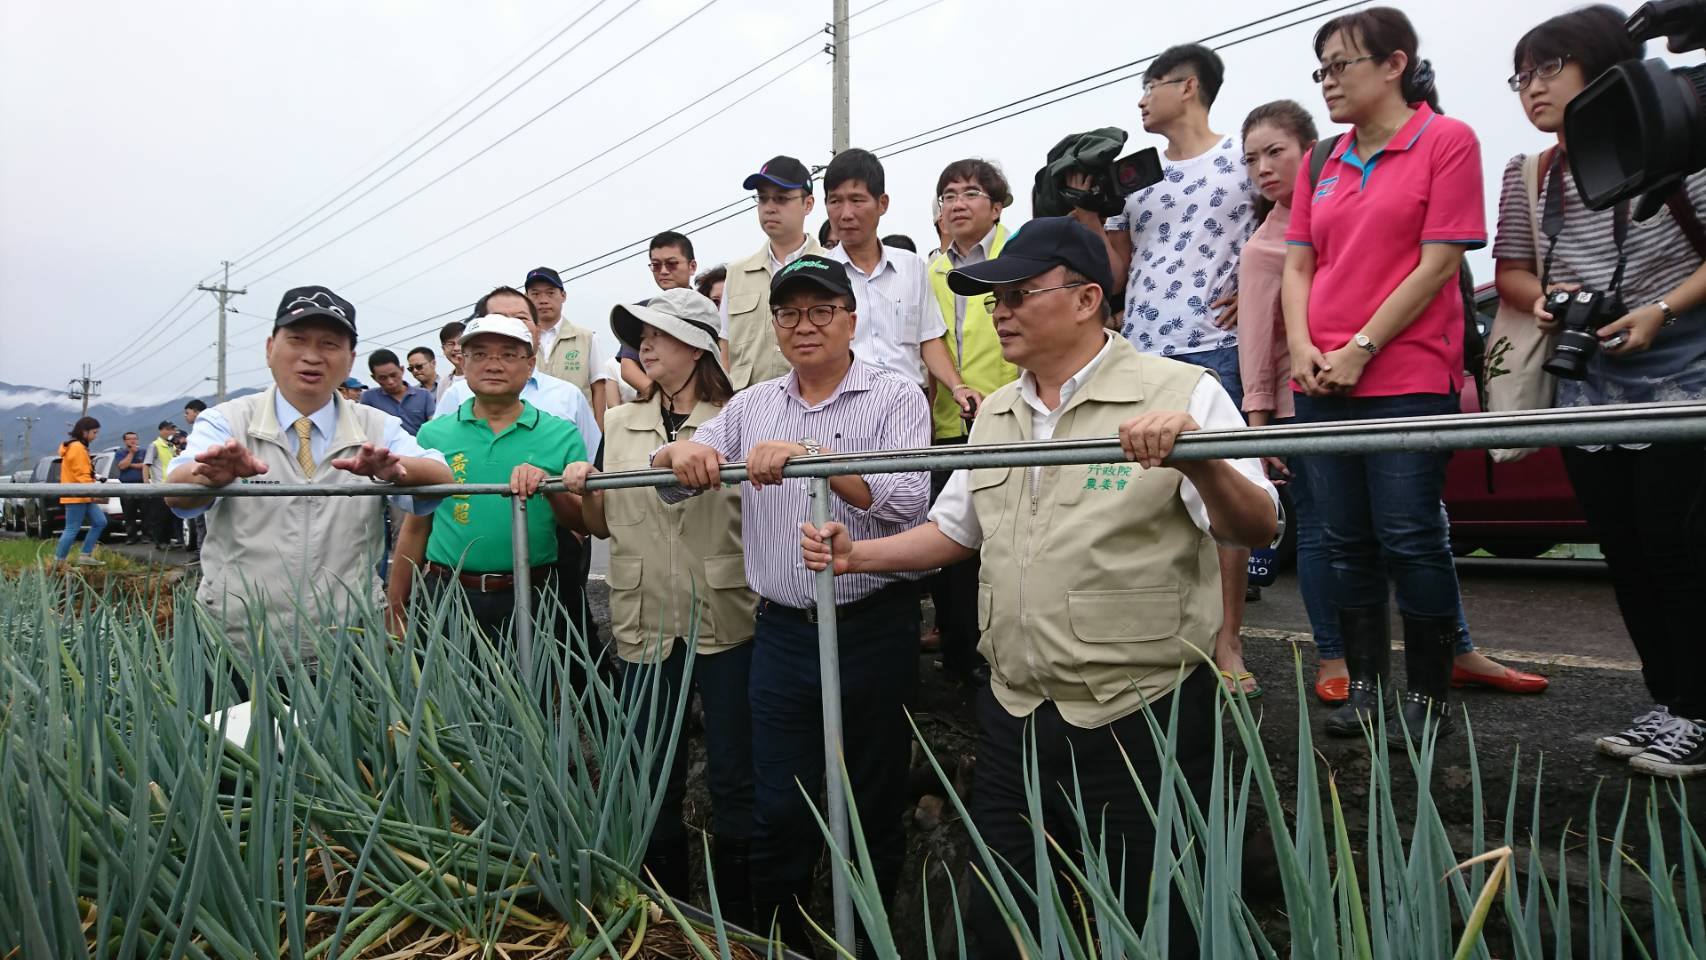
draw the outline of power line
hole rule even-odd
[[[259,283],[326,248],[376,220],[441,182],[524,130],[652,47],[720,1],[707,0],[703,4],[553,104],[432,179],[382,209],[291,260],[258,277],[251,279],[249,283]],[[322,219],[299,236],[327,221],[336,213]],[[632,0],[623,13],[641,1]],[[381,184],[377,184],[360,196],[365,196]],[[348,203],[338,211],[348,208]]]
[[[802,45],[814,42],[820,31],[814,31],[691,102],[572,167],[559,173],[473,219],[429,241],[390,261],[340,285],[346,287],[359,283],[513,206],[623,147],[672,120],[692,110],[718,94],[771,64]],[[811,57],[703,120],[652,149],[662,149],[716,116],[767,87],[817,56],[814,50]],[[500,233],[455,255],[461,256],[498,237]],[[574,196],[607,179],[608,175],[569,196]],[[391,290],[394,286],[370,295],[375,297]],[[565,201],[560,200],[545,209],[550,209]],[[521,223],[527,222],[544,211],[540,211]],[[450,261],[441,261],[434,268]]]
[[[244,264],[278,240],[341,199],[408,153],[475,103],[582,22],[608,0],[596,0],[592,5],[516,62],[507,70],[457,107],[453,111],[356,181],[267,240],[234,260],[235,264]],[[580,46],[578,42],[554,58],[547,64],[487,106],[450,134],[433,144],[392,173],[388,180],[417,163],[471,124],[488,114]]]
[[[93,365],[93,369],[104,372],[107,367],[121,358],[152,331],[157,331],[160,324],[167,322],[166,317],[192,299],[197,291],[194,284],[187,290],[151,324],[145,326],[130,342],[116,351],[104,361]]]

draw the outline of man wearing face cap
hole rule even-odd
[[[1127,757],[1153,798],[1160,787],[1161,765],[1150,734],[1150,718],[1166,729],[1176,703],[1177,760],[1191,788],[1205,787],[1212,773],[1216,677],[1212,657],[1221,611],[1217,542],[1257,547],[1274,538],[1278,499],[1256,460],[1168,462],[1175,441],[1184,431],[1243,427],[1237,408],[1212,374],[1179,362],[1142,354],[1106,327],[1111,271],[1102,239],[1070,218],[1044,218],[1023,226],[997,258],[950,272],[947,283],[960,296],[986,296],[1006,360],[1023,369],[1020,378],[989,395],[972,430],[970,445],[1119,435],[1128,463],[1100,465],[971,469],[956,471],[922,527],[879,540],[850,538],[843,524],[801,525],[806,566],[854,575],[938,567],[979,555],[980,650],[990,662],[991,684],[977,693],[980,733],[971,814],[991,849],[1028,878],[1036,867],[1022,767],[1028,726],[1034,735],[1045,829],[1056,839],[1080,836],[1064,796],[1079,795],[1093,836],[1104,830],[1115,876],[1126,876],[1127,910],[1141,929],[1154,847],[1153,826],[1127,768]],[[1013,956],[1013,940],[986,889],[973,883],[971,919],[985,957]],[[1175,899],[1171,925],[1175,955],[1191,956],[1190,925]]]
[[[682,486],[657,491],[666,503],[720,487],[719,468],[724,461],[746,461],[749,479],[741,488],[745,573],[758,598],[750,681],[754,791],[751,856],[753,900],[760,929],[769,929],[774,917],[791,948],[806,949],[809,930],[797,902],[807,902],[822,837],[804,795],[813,795],[824,780],[815,578],[800,564],[798,522],[809,515],[809,480],[781,478],[783,466],[794,456],[919,448],[930,444],[930,417],[925,395],[910,379],[855,358],[856,301],[844,265],[819,255],[804,255],[778,270],[770,288],[770,323],[790,373],[745,388],[688,440],[678,440],[656,451],[652,465],[673,470]],[[906,804],[911,735],[905,711],[915,693],[920,609],[916,572],[843,577],[835,583],[843,713],[847,775],[865,830],[877,883],[886,899],[894,892],[905,849],[900,817]],[[923,521],[930,489],[927,472],[831,477],[830,513],[864,539],[904,532]]]
[[[198,416],[184,451],[171,461],[168,481],[213,487],[205,497],[169,499],[168,503],[180,518],[207,516],[198,601],[224,628],[240,654],[250,649],[252,626],[261,623],[288,660],[313,661],[319,635],[327,626],[354,623],[352,596],[380,599],[382,587],[374,568],[386,542],[382,516],[368,497],[219,497],[217,488],[233,483],[333,484],[343,486],[386,484],[401,488],[452,481],[442,455],[421,448],[393,415],[343,399],[337,392],[354,364],[356,341],[355,306],[323,286],[307,286],[285,292],[265,352],[275,383],[260,393],[219,404]],[[430,513],[438,503],[397,495],[392,501],[409,512]],[[332,614],[322,624],[316,614],[324,609]],[[247,662],[234,664],[239,675],[246,674]],[[239,676],[239,683],[252,686],[253,677]]]

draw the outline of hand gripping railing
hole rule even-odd
[[[1302,455],[1337,455],[1507,447],[1585,446],[1661,443],[1706,443],[1706,403],[1632,405],[1341,422],[1190,432],[1177,438],[1172,461]],[[799,457],[785,465],[783,476],[811,478],[811,520],[820,526],[829,518],[829,476],[988,467],[1015,467],[1112,463],[1125,459],[1118,438],[1092,438]],[[841,759],[842,738],[838,647],[832,575],[826,570],[816,577],[825,758],[825,789],[832,835],[841,856],[851,850]],[[196,484],[126,484],[124,498],[235,496],[372,496],[404,493],[419,497],[510,495],[506,484],[451,484],[411,487],[311,484],[287,485],[240,483],[213,489]],[[521,664],[532,663],[533,623],[529,595],[525,500],[516,498],[513,509],[516,642]],[[112,496],[113,484],[25,484],[0,485],[0,495],[15,497]],[[652,469],[599,474],[586,483],[589,489],[675,486],[672,471]],[[851,949],[854,934],[852,902],[841,870],[832,870],[836,940]],[[723,483],[744,482],[745,463],[728,463],[720,469]],[[552,481],[541,489],[562,490],[560,481]]]

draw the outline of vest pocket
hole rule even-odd
[[[1156,641],[1177,635],[1181,622],[1180,593],[1176,586],[1158,586],[1121,590],[1067,591],[1070,624],[1074,635],[1085,643],[1116,643]]]
[[[648,487],[629,490],[610,490],[604,494],[604,505],[606,525],[612,527],[624,527],[640,523],[644,517],[645,509],[640,498],[646,496],[656,499],[656,492]],[[662,506],[662,501],[657,502]]]
[[[991,540],[998,531],[1008,510],[1004,501],[1006,491],[999,489],[1008,482],[1010,477],[1017,477],[1016,482],[1023,483],[1023,468],[1000,468],[972,468],[967,480],[974,510],[985,542]],[[980,618],[986,616],[986,612],[980,608]],[[987,629],[987,622],[980,628]],[[989,589],[981,586],[980,591]]]
[[[745,589],[748,585],[745,571],[743,554],[732,554],[705,558],[706,584],[713,589]]]
[[[611,556],[608,569],[607,584],[611,590],[633,590],[640,586],[642,578],[642,557]]]

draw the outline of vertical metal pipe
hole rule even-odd
[[[513,625],[522,678],[531,687],[534,675],[533,646],[533,620],[531,608],[530,558],[527,525],[527,506],[525,497],[512,496],[512,553],[514,606]]]
[[[834,577],[833,568],[818,571],[816,585],[822,715],[825,756],[825,789],[830,827],[838,857],[853,857],[842,760],[843,738]],[[843,870],[836,868],[831,870],[836,941],[850,950],[854,943],[854,912],[850,893]],[[819,528],[830,521],[829,500],[831,495],[828,478],[813,478],[810,482],[812,523]]]

